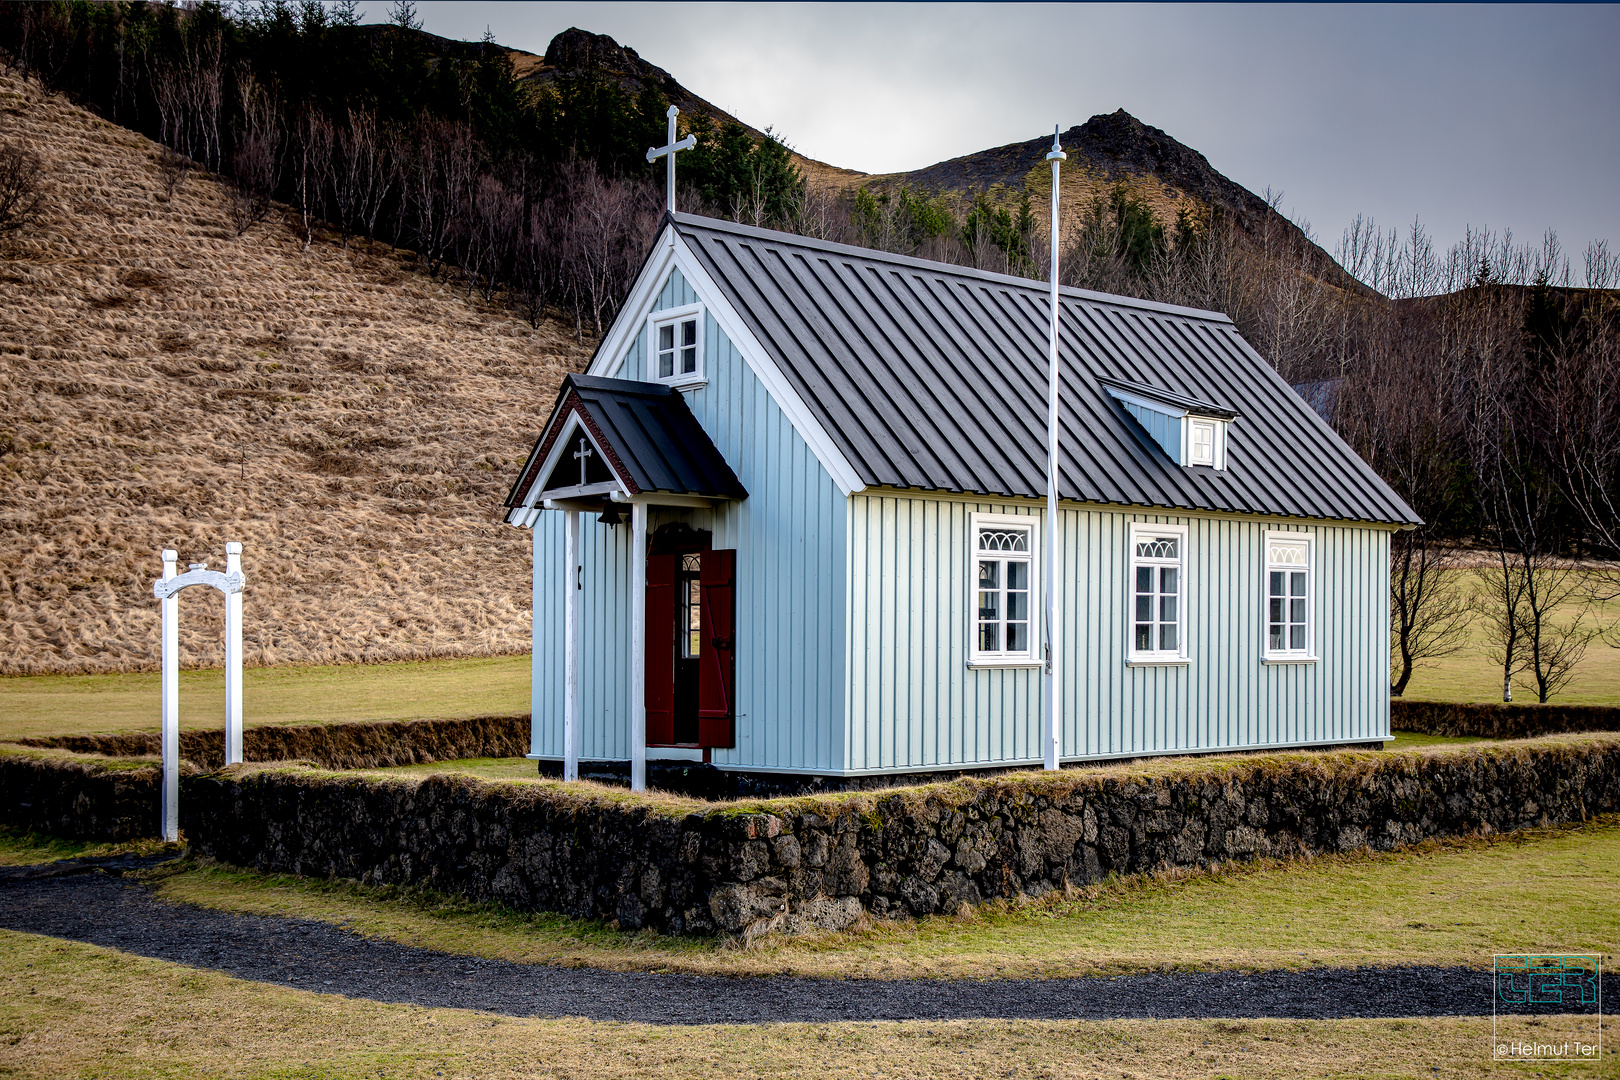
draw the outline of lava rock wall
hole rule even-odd
[[[545,910],[671,932],[743,934],[848,926],[862,917],[948,913],[994,898],[1038,895],[1123,874],[1253,859],[1389,848],[1430,838],[1561,824],[1620,810],[1620,738],[1600,735],[1424,753],[1298,753],[1018,775],[891,791],[724,806],[450,776],[379,781],[302,769],[241,767],[187,779],[182,790],[182,823],[194,851],[260,870],[435,888],[524,910]]]
[[[1396,699],[1391,700],[1391,726],[1393,730],[1448,736],[1509,739],[1526,738],[1558,733],[1597,731],[1620,731],[1620,707],[1613,706],[1523,703],[1453,703]]]

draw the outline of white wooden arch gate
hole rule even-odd
[[[178,592],[194,585],[207,585],[220,590],[225,596],[225,725],[224,758],[226,765],[242,762],[242,706],[242,591],[246,580],[241,569],[242,543],[230,542],[226,544],[227,567],[225,572],[207,570],[207,563],[189,564],[187,573],[176,575],[177,552],[171,548],[162,550],[163,576],[154,583],[154,595],[161,603],[162,622],[161,669],[162,726],[160,739],[163,769],[160,827],[164,841],[178,841],[178,770],[179,746],[178,695]]]

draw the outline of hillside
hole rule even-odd
[[[1303,252],[1312,273],[1325,283],[1358,292],[1368,291],[1305,234],[1261,198],[1213,169],[1204,155],[1120,109],[1111,114],[1097,115],[1061,135],[1068,156],[1061,179],[1065,218],[1078,217],[1094,197],[1121,183],[1168,224],[1175,221],[1179,210],[1190,202],[1204,208],[1218,208],[1252,238],[1269,230],[1288,239]],[[812,183],[838,189],[902,184],[921,192],[945,196],[962,210],[976,193],[989,190],[1006,199],[1027,191],[1043,200],[1050,195],[1049,169],[1044,159],[1052,144],[1049,135],[992,148],[906,172],[870,175],[794,154],[795,161]],[[607,36],[571,28],[552,38],[544,57],[509,49],[519,78],[531,85],[547,85],[563,74],[592,71],[634,95],[650,84],[686,114],[703,114],[718,123],[736,122],[758,137],[762,133],[685,88],[674,76]]]
[[[1120,183],[1153,208],[1162,222],[1173,222],[1187,201],[1222,211],[1249,236],[1259,236],[1269,228],[1279,230],[1306,254],[1306,263],[1317,277],[1329,284],[1359,292],[1367,291],[1328,254],[1261,198],[1215,170],[1203,155],[1119,108],[1115,113],[1096,115],[1060,135],[1067,158],[1061,172],[1061,205],[1067,217],[1078,216],[1094,197]],[[876,185],[900,183],[922,191],[966,195],[999,187],[1011,192],[1031,191],[1042,200],[1050,197],[1050,167],[1044,159],[1052,147],[1050,135],[969,154],[908,172],[869,177],[865,182]]]
[[[633,97],[650,85],[659,90],[670,103],[678,107],[684,116],[704,115],[718,126],[736,122],[757,139],[765,134],[684,87],[673,75],[640,57],[634,48],[619,45],[613,38],[571,27],[552,38],[543,57],[519,50],[509,50],[519,81],[531,86],[549,86],[562,76],[588,71],[617,84]],[[867,175],[794,154],[794,161],[812,181],[847,186]]]
[[[317,242],[307,251],[277,215],[238,238],[228,222],[223,187],[197,172],[166,202],[155,143],[0,74],[0,139],[24,142],[47,159],[49,210],[42,227],[8,241],[0,262],[0,622],[7,637],[0,673],[153,669],[158,663],[158,609],[150,591],[162,546],[178,547],[182,561],[221,563],[226,539],[246,543],[246,651],[249,664],[329,662],[518,652],[528,649],[529,561],[525,534],[500,524],[499,507],[516,461],[526,453],[564,371],[585,361],[589,350],[555,325],[538,329],[419,274],[384,246]],[[192,589],[181,600],[185,662],[218,664],[221,601]]]

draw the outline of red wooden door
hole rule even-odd
[[[699,744],[704,747],[728,748],[734,746],[735,626],[735,550],[710,550],[703,552],[700,572],[701,600],[700,618],[701,636],[698,693],[698,716]]]
[[[679,556],[668,554],[648,556],[645,609],[646,619],[645,668],[646,744],[656,746],[674,744],[674,664],[676,637],[676,575]]]

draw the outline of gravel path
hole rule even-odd
[[[1490,1014],[1490,974],[1463,968],[1421,967],[1313,970],[1260,973],[1213,972],[1038,980],[833,980],[795,977],[731,977],[612,972],[514,963],[447,954],[365,937],[338,926],[312,920],[234,914],[160,901],[144,886],[118,876],[156,860],[124,858],[68,862],[0,870],[0,928],[80,941],[265,983],[386,1002],[473,1009],[507,1015],[678,1024],[997,1018],[1022,1019],[1405,1017]],[[1620,994],[1620,980],[1605,979],[1605,996]]]

